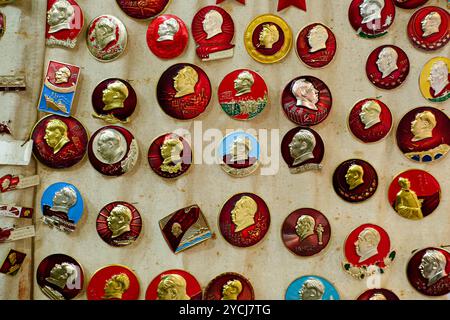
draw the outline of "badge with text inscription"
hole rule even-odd
[[[348,14],[350,23],[358,35],[363,38],[376,38],[387,34],[389,28],[393,23],[395,16],[395,7],[392,0],[352,0],[351,5],[350,3]]]
[[[175,269],[171,270],[168,270],[160,274],[152,280],[147,289],[145,297],[146,300],[202,300],[202,290],[200,284],[194,276],[184,270]]]
[[[26,255],[27,254],[11,249],[9,252],[0,268],[0,273],[1,273],[13,276],[17,274],[19,271],[25,259]]]
[[[142,0],[138,1],[134,0],[115,0],[123,12],[129,16],[136,19],[143,20],[150,19],[155,17],[165,11],[170,4],[171,0]]]
[[[76,45],[78,37],[84,25],[84,16],[80,6],[79,6],[75,0],[47,0],[47,13],[46,36],[46,44],[49,46],[61,46],[69,48],[74,48]]]
[[[293,281],[289,286],[286,292],[285,296],[285,300],[340,300],[340,296],[332,283],[322,277],[314,275],[307,276],[303,276]]]
[[[40,177],[37,175],[26,177],[19,175],[18,175],[7,174],[1,177],[0,178],[0,193],[8,192],[13,190],[22,189],[35,186],[39,184],[40,182]]]
[[[29,238],[34,237],[36,233],[33,225],[29,226],[16,228],[11,226],[0,226],[0,243],[15,241],[16,241]]]
[[[319,68],[324,67],[332,61],[335,55],[337,47],[337,44],[335,36],[331,30],[326,26],[320,23],[314,23],[307,26],[300,31],[297,37],[296,46],[297,53],[302,62],[306,64],[308,67],[315,68]]]
[[[88,300],[136,300],[139,298],[140,286],[139,281],[133,270],[125,266],[119,265],[110,265],[105,267],[104,267],[94,273],[88,285],[86,293]]]
[[[378,288],[380,289],[370,289],[361,294],[357,299],[358,300],[400,300],[397,296],[396,294],[389,290],[382,288]]]
[[[3,204],[0,204],[0,217],[16,218],[17,219],[22,218],[26,218],[31,219],[33,216],[34,210],[33,208],[16,206]]]
[[[420,75],[419,82],[420,89],[422,94],[428,101],[435,102],[444,102],[450,99],[450,59],[445,57],[435,57],[428,61],[423,68]]]
[[[395,5],[398,7],[405,9],[413,9],[423,5],[429,1],[430,0],[394,0]]]
[[[243,276],[237,273],[231,272],[227,272],[222,274],[221,274],[209,282],[204,292],[203,300],[255,300],[254,290],[249,280]]]

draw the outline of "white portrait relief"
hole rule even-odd
[[[64,66],[64,67],[59,68],[55,73],[55,83],[57,84],[64,83],[68,83],[71,76],[71,72],[70,69]]]
[[[360,9],[360,14],[363,19],[362,20],[361,24],[366,24],[375,21],[380,20],[382,16],[382,11],[385,6],[385,0],[363,0],[359,7]]]
[[[158,33],[159,39],[158,37],[157,42],[167,41],[171,41],[174,40],[174,35],[178,32],[180,28],[179,24],[176,19],[172,18],[170,18],[159,25],[158,29]]]
[[[304,79],[300,79],[295,81],[292,86],[291,91],[297,100],[296,105],[305,107],[312,110],[318,110],[316,105],[319,101],[319,92],[312,83]]]
[[[234,81],[234,88],[236,91],[235,97],[241,96],[247,93],[251,93],[251,89],[255,81],[253,76],[250,72],[246,71],[242,71]]]
[[[446,272],[447,260],[445,255],[441,252],[437,250],[427,250],[423,257],[419,266],[420,271],[422,276],[428,281],[426,286],[431,286],[444,277],[449,276]]]
[[[381,122],[380,115],[382,110],[380,105],[375,101],[371,100],[364,103],[359,114],[361,121],[365,126],[364,129],[368,129],[372,127],[376,124]]]
[[[320,280],[312,278],[308,278],[303,284],[300,290],[299,291],[299,296],[300,300],[322,300],[323,296],[325,292],[325,286]]]
[[[442,22],[442,18],[438,12],[433,11],[428,14],[421,22],[421,26],[423,33],[422,37],[426,38],[434,34],[439,32],[439,28]]]
[[[322,50],[327,48],[327,47],[326,43],[329,37],[328,31],[325,27],[321,25],[317,25],[309,31],[307,37],[310,48],[309,52],[312,53]]]
[[[63,212],[67,214],[72,207],[76,204],[77,200],[77,196],[76,192],[72,187],[68,186],[66,186],[56,192],[53,197],[52,202],[53,203],[51,209],[52,211]]]
[[[127,148],[127,143],[125,137],[119,132],[113,129],[105,129],[98,134],[94,139],[93,144],[93,151],[96,158],[103,163],[108,164],[112,164],[116,163],[122,159],[125,155]]]
[[[426,111],[419,113],[415,116],[415,120],[411,121],[411,132],[413,135],[412,141],[414,142],[423,140],[432,137],[432,130],[436,127],[437,123],[436,119],[433,113],[429,111]]]
[[[307,160],[314,158],[313,152],[316,145],[316,140],[314,136],[310,131],[302,129],[295,134],[292,140],[289,145],[290,156],[295,160],[292,165],[295,166],[300,164]]]
[[[109,44],[117,39],[115,29],[116,31],[116,24],[112,21],[109,19],[105,17],[99,19],[96,24],[94,29],[94,33],[95,41],[97,46],[100,50],[104,50],[107,46]]]
[[[205,17],[202,23],[203,27],[203,29],[206,33],[207,34],[207,38],[205,39],[209,39],[221,33],[222,33],[222,29],[223,19],[222,15],[217,11],[215,10],[211,10],[207,13],[206,13]]]
[[[385,78],[395,71],[399,69],[397,64],[398,60],[398,54],[396,50],[394,48],[390,47],[386,47],[381,50],[381,51],[378,56],[378,58],[376,62],[378,69],[382,74],[382,78]]]
[[[48,33],[55,33],[61,30],[71,29],[70,24],[74,20],[75,16],[75,8],[66,0],[59,0],[55,2],[47,13],[47,22],[49,26],[49,30]]]
[[[381,240],[381,237],[379,233],[376,229],[368,227],[361,231],[357,239],[354,244],[356,248],[356,253],[360,258],[359,263],[363,262],[374,256],[378,254],[378,246]]]
[[[430,73],[428,80],[430,83],[431,88],[434,90],[436,96],[438,96],[445,90],[449,83],[448,77],[449,73],[449,66],[444,62],[446,61],[439,60],[434,63],[431,68]]]

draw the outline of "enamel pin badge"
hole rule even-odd
[[[393,23],[395,16],[395,7],[392,0],[354,0],[350,3],[348,14],[350,23],[358,35],[363,38],[376,38],[387,34],[389,28]]]
[[[172,0],[146,0],[142,1],[128,0],[116,0],[116,2],[123,12],[129,16],[135,19],[142,20],[150,19],[154,18],[166,10]]]
[[[220,275],[210,281],[205,289],[204,294],[204,300],[255,300],[254,290],[249,280],[243,276],[237,273],[233,272],[228,272]]]
[[[172,270],[168,270],[160,274],[152,280],[147,289],[145,297],[146,300],[202,300],[202,289],[196,278],[191,274],[183,270],[173,269]]]
[[[88,300],[136,300],[139,298],[140,286],[139,281],[135,273],[128,267],[120,265],[108,265],[95,272],[91,278],[87,288],[86,294]]]
[[[309,275],[307,276],[303,276],[295,280],[291,283],[286,291],[285,300],[340,300],[339,294],[334,286],[331,282],[324,278],[319,276],[313,275]]]
[[[49,46],[60,46],[70,48],[74,48],[76,45],[78,36],[80,34],[84,24],[84,16],[80,6],[79,6],[75,0],[47,0],[47,13],[46,36],[46,44]]]
[[[419,84],[421,92],[424,98],[431,102],[444,102],[450,99],[450,59],[445,57],[435,57],[428,61],[424,66],[421,72],[419,80]]]
[[[336,53],[337,47],[337,42],[334,33],[326,26],[320,23],[313,23],[303,28],[299,33],[297,37],[296,46],[297,53],[302,62],[311,68],[321,68],[327,66],[333,59]]]

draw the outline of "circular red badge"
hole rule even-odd
[[[398,7],[406,9],[413,9],[425,4],[426,3],[430,0],[394,0],[395,5]]]
[[[450,14],[445,9],[434,6],[427,6],[416,11],[410,19],[409,21],[407,30],[408,36],[414,46],[420,49],[428,50],[430,51],[439,49],[445,46],[450,41]]]
[[[255,300],[254,291],[250,281],[243,276],[237,273],[232,272],[228,272],[220,275],[215,278],[209,282],[204,292],[204,300]]]
[[[407,170],[396,176],[390,185],[388,193],[389,202],[396,212],[402,217],[414,220],[422,219],[432,213],[439,206],[441,192],[439,183],[432,175],[422,170],[412,169],[414,170]]]
[[[112,124],[117,123],[129,123],[129,118],[135,110],[137,103],[137,96],[132,86],[125,80],[118,78],[110,78],[105,80],[104,80],[97,85],[92,94],[92,104],[95,112],[92,117],[98,118]]]
[[[189,35],[186,25],[179,17],[171,14],[164,14],[152,20],[148,28],[146,38],[149,49],[158,57],[164,59],[171,59],[177,57],[183,53],[187,46]]]
[[[183,120],[187,120],[195,118],[204,112],[210,101],[211,97],[211,83],[206,73],[199,67],[195,65],[184,63],[179,63],[168,68],[162,75],[159,80],[157,87],[157,97],[159,105],[166,114],[176,119]]]
[[[39,286],[43,293],[52,300],[69,300],[75,298],[82,291],[84,284],[84,273],[80,264],[72,257],[62,254],[53,254],[43,259],[37,268],[36,279]]]
[[[332,96],[330,91],[324,82],[317,78],[310,76],[302,76],[294,79],[287,84],[283,91],[282,96],[281,103],[284,111],[289,120],[301,126],[313,126],[325,120],[331,110],[332,104]]]
[[[428,296],[441,296],[450,293],[450,252],[441,248],[429,247],[418,251],[409,260],[407,267],[407,276],[410,283],[418,292]]]
[[[225,76],[218,89],[218,96],[219,102],[223,110],[232,118],[238,120],[250,120],[254,118],[262,112],[268,103],[268,89],[264,80],[260,75],[253,71],[248,69],[240,69],[232,72]]]
[[[132,205],[126,202],[120,201],[115,201],[104,206],[99,213],[96,222],[96,228],[99,235],[104,241],[110,245],[119,247],[129,245],[136,241],[140,234],[142,227],[142,219],[137,209]]]
[[[437,109],[430,107],[419,107],[408,112],[401,120],[398,125],[396,134],[397,144],[400,149],[405,156],[410,159],[419,162],[431,162],[439,159],[445,156],[450,149],[450,119],[445,113]]]
[[[400,300],[396,294],[389,290],[382,288],[378,288],[380,289],[370,289],[361,294],[357,299],[358,300]]]
[[[89,159],[93,167],[99,172],[108,176],[120,176],[130,171],[135,165],[137,161],[139,153],[137,141],[135,140],[133,135],[125,128],[117,126],[106,126],[99,129],[94,133],[89,142],[89,148],[88,153]]]
[[[311,170],[318,170],[322,168],[321,162],[325,153],[325,149],[323,141],[319,134],[311,128],[303,127],[296,127],[287,132],[284,136],[281,145],[281,152],[284,160],[287,164],[291,173],[299,173]]]
[[[255,245],[263,239],[269,229],[270,223],[270,214],[269,209],[263,199],[256,195],[251,193],[241,193],[233,196],[225,203],[220,212],[219,219],[220,230],[223,237],[231,244],[238,247],[247,247]]]
[[[168,133],[160,136],[151,143],[148,153],[148,161],[153,171],[160,176],[166,178],[176,178],[188,171],[192,163],[192,150],[187,140],[176,134],[172,133]]]
[[[353,0],[349,7],[348,15],[350,23],[359,36],[365,38],[374,38],[382,36],[388,32],[388,28],[392,25],[395,17],[395,7],[392,0]]]
[[[310,256],[320,253],[327,245],[331,236],[331,228],[327,218],[322,213],[317,210],[309,208],[304,208],[293,211],[284,221],[281,232],[282,239],[286,247],[293,253],[299,256]]]
[[[86,152],[89,138],[86,130],[78,120],[72,117],[64,117],[56,115],[49,115],[39,120],[32,130],[31,137],[33,141],[33,154],[41,163],[51,168],[59,169],[71,167],[82,160]]]
[[[344,200],[350,202],[360,202],[368,199],[376,192],[378,185],[378,177],[376,172],[372,165],[365,161],[357,159],[351,159],[343,162],[337,167],[333,175],[333,186],[336,193]]]
[[[124,13],[133,18],[143,20],[152,18],[158,15],[164,11],[168,6],[172,0],[142,0],[138,1],[132,0],[115,0]]]
[[[368,57],[366,65],[366,73],[368,78],[376,87],[387,90],[393,89],[401,85],[405,80],[409,73],[410,65],[408,57],[404,51],[397,46],[389,45],[384,45],[375,49]]]
[[[183,270],[174,269],[172,270],[168,270],[160,274],[152,280],[147,289],[145,299],[148,300],[202,300],[202,290],[200,284],[194,276]]]
[[[126,266],[116,265],[109,265],[97,271],[92,277],[88,285],[87,292],[87,300],[137,300],[139,297],[140,287],[138,279],[134,272]]]
[[[314,23],[307,26],[301,30],[297,37],[296,46],[298,56],[306,65],[312,68],[320,68],[329,64],[333,59],[335,55],[337,47],[336,39],[334,33],[326,26],[320,23]]]
[[[391,112],[387,105],[377,99],[368,98],[358,101],[351,110],[348,119],[348,125],[353,135],[361,141],[365,143],[370,143],[379,141],[386,137],[391,130],[393,119]]]

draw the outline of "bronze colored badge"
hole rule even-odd
[[[343,162],[337,167],[333,175],[333,186],[336,193],[344,200],[350,202],[360,202],[368,199],[374,194],[378,186],[378,177],[376,171],[368,162],[357,159],[351,159]]]
[[[397,296],[396,294],[389,290],[382,288],[378,288],[380,289],[370,289],[361,294],[357,299],[358,300],[400,300]]]
[[[308,208],[303,208],[294,211],[285,219],[281,231],[282,239],[285,245],[290,251],[299,256],[311,256],[317,254],[327,246],[331,236],[331,228],[327,218],[320,212],[314,209]]]
[[[152,280],[147,289],[145,297],[146,300],[202,300],[202,290],[200,284],[194,276],[184,270],[172,269],[173,270],[168,270],[160,274]]]
[[[237,273],[232,272],[228,272],[220,275],[215,278],[209,282],[204,292],[204,300],[255,300],[254,291],[250,281],[243,276]]]
[[[109,265],[95,272],[90,281],[86,292],[88,300],[136,300],[139,298],[140,288],[139,280],[134,272],[128,267],[120,265]]]

